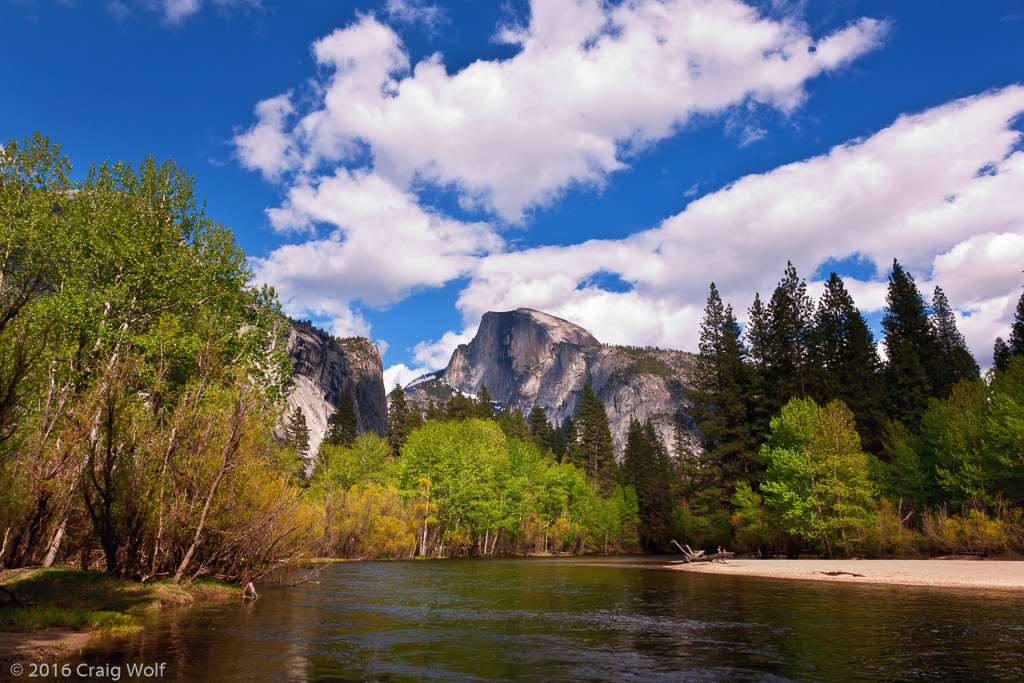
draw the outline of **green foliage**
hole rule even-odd
[[[879,431],[884,420],[882,401],[882,388],[879,375],[881,366],[874,343],[873,336],[864,318],[854,305],[853,299],[846,290],[841,278],[832,272],[815,315],[811,339],[810,357],[815,378],[813,396],[820,401],[841,400],[848,405],[856,417],[862,439],[869,448],[877,449]]]
[[[932,322],[938,344],[937,366],[934,373],[936,395],[946,397],[957,383],[964,380],[978,379],[980,373],[978,365],[967,349],[965,339],[956,327],[955,316],[941,287],[936,287],[932,301]]]
[[[885,378],[889,417],[901,422],[911,429],[916,429],[931,397],[937,396],[937,379],[935,375],[938,370],[939,343],[928,317],[927,307],[911,276],[894,259],[882,322],[887,359]]]
[[[294,447],[299,458],[304,458],[309,456],[309,440],[310,436],[307,422],[304,413],[300,407],[296,407],[290,416],[286,428],[286,440],[290,445]]]
[[[335,446],[350,446],[355,443],[358,433],[358,418],[353,397],[350,391],[345,391],[340,398],[335,410],[328,422],[328,427],[322,443]]]
[[[614,456],[612,440],[606,411],[604,405],[593,390],[590,384],[586,382],[578,403],[574,422],[576,433],[576,439],[570,446],[570,461],[584,469],[590,477],[595,480],[601,493],[606,497],[610,495],[618,479],[617,465]]]
[[[851,411],[837,400],[820,409],[812,399],[792,399],[772,423],[772,434],[761,453],[768,465],[765,481],[761,488],[765,504],[782,531],[813,542],[820,541],[822,550],[830,556],[838,549],[846,555],[856,549],[859,541],[858,530],[865,525],[872,506],[873,490],[868,480],[867,459],[860,446]],[[751,519],[758,519],[750,510],[751,500],[746,492],[733,502],[747,506]]]
[[[320,452],[310,483],[311,490],[322,500],[330,491],[345,490],[351,487],[371,483],[385,486],[398,484],[398,460],[391,454],[390,442],[374,433],[368,432],[358,436],[354,443],[350,446],[326,444],[321,446]]]

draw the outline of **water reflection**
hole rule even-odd
[[[260,601],[199,606],[155,615],[145,632],[127,639],[106,639],[81,659],[91,663],[168,662],[168,678],[205,681],[439,681],[462,680],[596,681],[1024,679],[1024,621],[1019,593],[800,582],[665,571],[652,562],[634,559],[559,559],[341,563],[323,574],[319,585],[264,589]]]

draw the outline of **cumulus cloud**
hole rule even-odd
[[[414,380],[428,373],[433,371],[433,369],[424,367],[414,368],[409,367],[405,364],[397,364],[389,367],[383,372],[383,379],[385,390],[389,392],[397,385],[404,387]]]
[[[770,19],[737,0],[642,0],[614,5],[596,0],[531,0],[529,24],[500,31],[499,39],[519,46],[518,55],[502,61],[478,61],[450,75],[438,54],[412,65],[398,35],[370,14],[314,43],[313,56],[330,74],[322,86],[322,101],[292,126],[283,119],[261,118],[256,127],[275,129],[265,132],[270,150],[265,155],[252,147],[253,137],[238,140],[250,156],[278,158],[281,136],[288,136],[310,166],[322,161],[344,162],[354,145],[365,144],[372,151],[376,171],[400,185],[418,179],[458,188],[464,200],[486,206],[505,220],[518,221],[529,207],[548,204],[570,185],[600,185],[609,174],[625,167],[629,153],[673,134],[695,116],[722,113],[739,104],[759,104],[790,112],[804,102],[806,81],[841,66],[879,45],[886,31],[885,23],[866,18],[816,40],[804,25],[790,18]],[[756,140],[759,129],[751,125],[742,140]]]
[[[723,190],[704,196],[658,226],[620,240],[594,240],[571,246],[547,246],[481,258],[457,304],[468,322],[474,323],[484,311],[532,306],[583,324],[604,341],[695,349],[707,288],[713,280],[742,321],[757,290],[767,299],[790,259],[804,277],[830,261],[858,257],[874,263],[877,277],[870,281],[847,280],[847,287],[864,312],[879,311],[885,304],[885,274],[895,257],[915,274],[926,297],[939,284],[961,314],[962,329],[976,357],[987,362],[995,334],[1008,326],[1023,277],[1024,252],[1024,152],[1018,147],[1022,136],[1011,124],[1024,110],[1024,87],[1013,86],[900,118],[890,126],[869,137],[836,147],[827,154],[740,179]],[[610,292],[586,284],[596,272],[613,273],[633,287],[627,292]]]
[[[287,312],[293,315],[313,314],[335,316],[339,329],[368,331],[368,326],[351,311],[354,302],[383,308],[407,296],[413,289],[439,286],[469,271],[481,255],[503,249],[504,242],[487,224],[460,222],[422,208],[413,194],[401,191],[373,172],[339,169],[336,174],[293,186],[282,206],[269,212],[272,224],[280,231],[316,231],[318,225],[326,225],[330,233],[299,243],[280,246],[265,257],[251,259],[257,278],[274,285]]]

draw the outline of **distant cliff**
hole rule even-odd
[[[302,407],[310,430],[311,452],[315,452],[326,431],[328,421],[344,392],[350,391],[353,397],[357,414],[357,425],[359,432],[373,431],[383,436],[386,431],[387,409],[381,358],[378,349],[370,340],[358,337],[339,339],[304,322],[289,321],[286,336],[286,351],[292,359],[294,388],[287,400],[289,414],[297,407]]]
[[[473,395],[484,383],[493,401],[504,409],[520,407],[527,416],[536,404],[542,406],[553,423],[560,424],[573,415],[585,384],[589,382],[606,407],[617,454],[623,451],[631,415],[643,422],[650,417],[669,448],[673,439],[672,419],[678,408],[686,403],[685,395],[691,379],[695,358],[693,354],[679,351],[603,345],[583,327],[541,312],[523,308],[514,311],[484,314],[478,331],[471,343],[457,347],[447,367],[432,378],[415,383],[406,389],[409,398],[423,407],[431,400],[447,400],[455,389]],[[696,447],[696,440],[690,431],[690,447]]]

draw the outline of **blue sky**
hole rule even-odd
[[[960,314],[959,324],[981,365],[989,365],[994,336],[1006,335],[1024,279],[1024,86],[1024,0],[981,3],[739,0],[521,0],[499,3],[400,0],[286,3],[275,0],[0,0],[0,139],[21,138],[38,130],[60,143],[80,173],[93,161],[171,157],[193,174],[211,216],[232,228],[260,278],[276,286],[287,311],[341,335],[363,334],[379,342],[389,383],[444,366],[455,345],[470,339],[483,312],[529,306],[581,323],[603,341],[694,350],[708,285],[713,280],[742,320],[755,292],[768,297],[790,259],[816,294],[832,269],[843,275],[859,306],[875,321],[884,303],[886,273],[894,257],[911,270],[926,295],[940,285]]]

